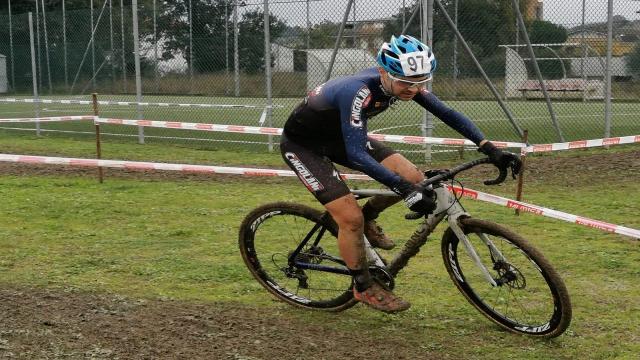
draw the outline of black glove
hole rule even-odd
[[[394,189],[403,199],[406,206],[412,211],[424,215],[432,213],[436,207],[435,195],[432,189],[424,189],[421,187],[408,182],[404,182]]]
[[[522,167],[522,162],[518,156],[510,152],[502,151],[489,141],[487,141],[477,150],[486,155],[487,155],[493,164],[500,169],[506,169],[511,168],[513,177],[515,179],[517,174],[519,174]]]

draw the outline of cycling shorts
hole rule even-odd
[[[349,186],[340,178],[338,170],[334,167],[334,163],[349,167],[349,163],[347,159],[343,144],[301,145],[291,140],[284,133],[281,138],[280,148],[283,159],[287,164],[297,175],[300,180],[322,205],[326,204],[350,193]],[[376,161],[380,162],[397,152],[378,141],[368,137],[366,150]]]

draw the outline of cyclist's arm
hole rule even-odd
[[[398,193],[400,185],[406,185],[407,181],[402,178],[385,167],[370,156],[366,149],[367,135],[367,118],[362,110],[370,99],[371,95],[370,91],[365,84],[356,85],[345,89],[337,96],[340,114],[341,127],[346,151],[347,158],[351,167],[364,173]]]
[[[417,103],[440,119],[446,124],[468,139],[472,141],[479,146],[487,142],[486,138],[480,129],[465,115],[452,109],[439,99],[432,93],[425,91],[421,91],[412,99]]]

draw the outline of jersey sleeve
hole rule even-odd
[[[432,93],[425,91],[421,91],[412,99],[417,103],[440,119],[446,124],[468,139],[473,141],[477,146],[485,137],[481,130],[465,115],[452,109],[449,107]]]
[[[398,175],[386,168],[369,155],[366,149],[367,137],[367,120],[363,110],[371,100],[371,91],[364,83],[358,83],[344,88],[337,96],[340,115],[341,126],[347,158],[351,167],[368,175],[377,181],[387,186],[398,193],[398,187],[405,181]]]

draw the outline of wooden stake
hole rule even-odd
[[[518,175],[518,180],[516,198],[517,201],[522,201],[522,196],[524,181],[524,175],[526,160],[526,152],[521,151],[521,155],[522,167],[520,172]],[[523,137],[522,139],[524,144],[528,144],[528,130],[525,129],[523,132]],[[514,213],[519,217],[520,212],[517,208]]]
[[[100,124],[97,122],[95,122],[96,145],[96,155],[97,159],[101,159],[101,147]],[[94,115],[99,116],[97,96],[97,93],[92,93]],[[99,183],[103,183],[103,171],[102,167],[98,167],[98,177]]]

